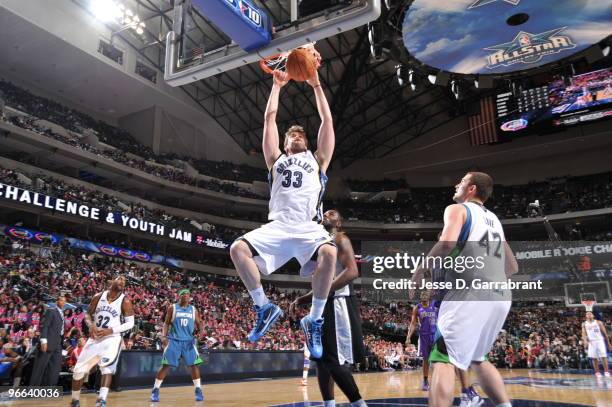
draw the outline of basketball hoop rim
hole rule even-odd
[[[595,300],[582,300],[581,302],[582,304],[585,308],[587,312],[591,312],[596,302]]]

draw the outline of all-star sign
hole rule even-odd
[[[577,47],[569,36],[561,35],[559,33],[568,27],[562,27],[542,33],[534,34],[520,31],[512,41],[502,44],[496,45],[486,48],[486,50],[491,50],[496,52],[488,56],[488,63],[487,68],[493,70],[500,66],[510,66],[516,64],[533,64],[539,62],[544,56],[548,55],[561,53],[566,50],[570,50]]]
[[[467,74],[499,74],[521,71],[551,63],[570,56],[602,40],[612,33],[612,16],[609,11],[610,1],[594,0],[539,0],[535,1],[519,0],[455,0],[451,1],[415,0],[407,8],[403,24],[403,40],[406,48],[412,56],[430,67],[446,71]],[[529,17],[522,19],[508,19],[518,14]],[[513,23],[523,21],[520,25],[509,25],[508,21]]]

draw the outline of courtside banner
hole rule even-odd
[[[119,257],[128,260],[165,265],[177,268],[182,268],[182,263],[180,260],[159,255],[155,255],[144,252],[89,241],[66,237],[61,235],[48,233],[15,226],[8,226],[4,228],[4,234],[13,239],[31,241],[40,244],[57,244],[63,241],[68,241],[71,248],[88,251],[103,255],[114,257]]]
[[[25,228],[15,227],[11,227],[7,226],[4,230],[4,234],[10,238],[29,241],[33,241],[39,244],[57,244],[62,241],[64,237],[60,235],[47,233],[33,230]]]
[[[545,297],[566,297],[566,284],[581,283],[599,298],[597,302],[609,302],[612,288],[609,283],[612,279],[612,241],[570,241],[562,242],[540,241],[525,241],[505,242],[494,234],[475,241],[459,242],[414,242],[396,241],[392,242],[378,241],[363,242],[361,269],[362,293],[368,300],[379,302],[417,299],[424,292],[438,300],[457,301],[538,301]]]
[[[226,250],[231,243],[209,237],[192,230],[171,227],[161,224],[141,219],[119,212],[109,212],[101,208],[81,202],[48,196],[44,194],[6,184],[0,182],[0,199],[30,206],[34,206],[49,210],[52,214],[59,213],[78,217],[101,223],[111,224],[152,236],[159,236],[191,244]]]

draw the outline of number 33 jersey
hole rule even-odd
[[[321,171],[318,163],[312,152],[308,150],[303,152],[291,155],[281,154],[274,164],[269,175],[270,191],[269,212],[268,219],[280,221],[289,224],[302,223],[322,220],[322,201],[328,177]]]
[[[94,318],[95,325],[99,328],[113,328],[121,325],[122,305],[124,297],[125,297],[123,293],[113,301],[109,302],[107,298],[108,294],[108,291],[104,291],[101,296],[96,307]],[[112,336],[119,336],[121,333],[113,333]]]

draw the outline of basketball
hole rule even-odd
[[[317,60],[312,50],[307,48],[297,48],[291,52],[287,58],[286,69],[290,77],[295,81],[302,82],[314,76],[317,69]]]

